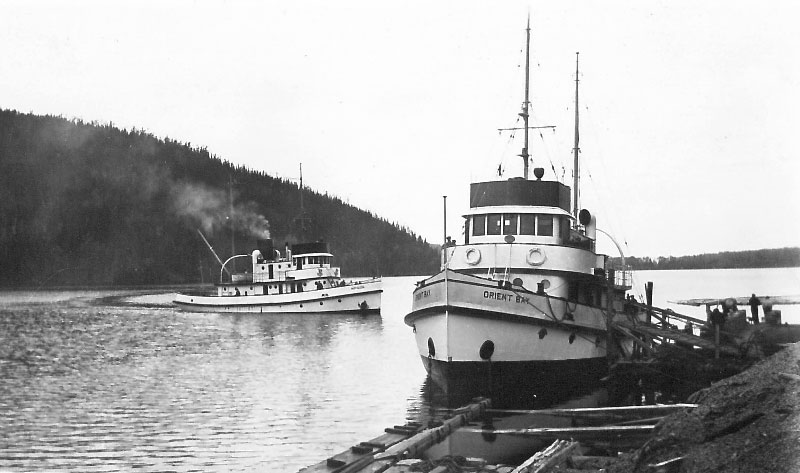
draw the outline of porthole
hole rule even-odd
[[[323,305],[323,301],[321,301],[318,303],[322,306]]]
[[[523,282],[521,278],[516,278],[511,282],[516,286],[523,286]]]
[[[341,297],[340,299],[339,297],[338,302],[340,302],[341,304],[342,300]]]
[[[436,352],[435,347],[434,341],[429,337],[427,341],[429,355],[430,357],[434,357]]]
[[[542,279],[541,282],[542,286],[545,290],[550,288],[551,284],[551,282],[547,279]]]
[[[481,346],[479,352],[480,357],[485,360],[489,360],[493,354],[495,347],[493,341],[487,339]]]

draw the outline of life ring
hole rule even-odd
[[[529,250],[526,256],[526,260],[530,265],[534,266],[538,266],[544,263],[546,259],[546,256],[544,252],[541,248],[534,248]]]
[[[481,255],[480,251],[476,247],[467,249],[464,257],[467,264],[471,265],[475,265],[479,263],[481,259]]]

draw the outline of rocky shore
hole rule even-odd
[[[604,470],[609,473],[654,472],[736,472],[793,473],[800,472],[800,350],[800,343],[795,343],[741,373],[721,381],[691,395],[687,402],[697,403],[699,407],[670,415],[658,424],[651,439],[638,450],[621,456]]]

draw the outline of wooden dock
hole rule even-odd
[[[520,410],[489,410],[489,399],[478,399],[474,403],[456,410],[440,424],[424,429],[417,424],[388,428],[385,433],[367,442],[363,442],[318,464],[303,469],[300,473],[407,473],[423,471],[442,473],[453,471],[492,471],[500,473],[543,473],[563,463],[573,465],[592,461],[601,463],[612,459],[596,455],[598,451],[616,452],[640,447],[650,438],[657,422],[665,416],[678,411],[696,408],[693,404],[564,409]],[[456,431],[467,434],[473,433],[488,436],[523,436],[552,442],[548,447],[536,452],[518,465],[497,464],[491,465],[481,458],[448,455],[440,458],[425,458],[428,449],[442,442]],[[573,418],[576,423],[588,421],[607,425],[567,427],[550,427],[534,426],[518,429],[502,429],[476,428],[469,425],[482,416],[500,415],[543,414]],[[586,456],[589,452],[596,456]]]

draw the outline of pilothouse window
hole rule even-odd
[[[520,217],[520,234],[525,235],[535,235],[535,226],[536,216],[533,214],[521,214]]]
[[[502,214],[489,214],[487,221],[487,235],[501,235],[501,228]]]
[[[538,228],[537,235],[544,236],[553,236],[553,215],[538,215]]]
[[[486,234],[486,215],[475,215],[473,218],[473,236],[482,236]]]
[[[517,235],[517,226],[518,214],[504,214],[503,219],[503,235]]]

